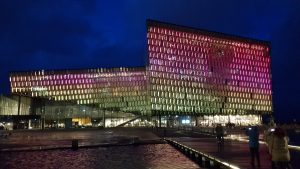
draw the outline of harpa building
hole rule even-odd
[[[89,115],[82,117],[80,107],[71,111],[61,112],[62,119],[72,119],[89,118],[85,124],[90,124],[95,118],[97,122],[102,121],[106,111],[113,111],[121,113],[132,113],[137,116],[147,117],[149,124],[174,125],[188,124],[193,125],[210,125],[215,123],[260,124],[262,115],[272,114],[272,99],[270,47],[268,42],[191,28],[149,20],[147,20],[147,43],[148,47],[147,62],[144,67],[128,68],[106,68],[79,70],[45,71],[15,72],[10,74],[11,94],[30,96],[28,97],[49,99],[56,102],[66,102],[79,106],[91,107]],[[98,118],[93,116],[93,111],[102,113]],[[52,111],[51,118],[55,118]],[[48,118],[41,115],[41,119]]]

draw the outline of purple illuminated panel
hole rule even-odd
[[[181,113],[235,114],[272,113],[272,101],[271,80],[270,63],[269,46],[264,42],[232,37],[226,35],[201,31],[157,22],[149,21],[148,28],[149,76],[151,92],[151,106],[152,110],[163,111],[176,114]]]

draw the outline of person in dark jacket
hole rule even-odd
[[[246,129],[246,135],[248,136],[249,140],[249,145],[251,157],[251,164],[254,168],[255,164],[255,159],[256,159],[258,167],[260,167],[260,163],[259,148],[259,131],[257,126],[251,126]]]
[[[217,124],[216,129],[215,127],[215,131],[217,139],[218,147],[218,151],[223,151],[224,145],[224,130],[221,124]]]
[[[215,131],[217,138],[217,140],[221,142],[224,141],[224,130],[221,124],[217,124],[216,129],[215,127]]]

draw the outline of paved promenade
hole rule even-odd
[[[225,140],[223,149],[219,150],[216,138],[210,135],[201,135],[200,131],[196,129],[192,130],[183,130],[169,129],[165,131],[162,128],[155,132],[160,136],[172,140],[203,153],[213,156],[218,159],[222,160],[237,166],[242,169],[252,169],[250,161],[250,154],[248,145],[247,141],[240,141],[229,138]],[[271,169],[271,161],[270,163],[267,147],[265,144],[260,144],[260,155],[261,165],[260,169]],[[291,163],[294,169],[298,168],[299,163],[300,159],[300,150],[290,149],[291,157]],[[243,135],[241,131],[234,133],[240,136]],[[245,134],[242,138],[245,139],[246,138]]]
[[[251,169],[249,149],[247,143],[242,142],[238,141],[229,140],[225,140],[224,145],[225,146],[221,149],[218,148],[217,143],[215,138],[187,138],[181,137],[183,138],[170,138],[170,139],[178,142],[189,147],[209,155],[213,156],[218,159],[225,161],[239,167],[243,169]],[[268,158],[268,154],[267,149],[265,145],[261,145],[260,149],[261,169],[269,169],[271,168],[269,159]]]
[[[9,151],[32,150],[54,149],[63,148],[70,148],[71,146],[72,140],[76,139],[79,143],[79,147],[104,146],[123,145],[132,144],[133,140],[136,143],[142,144],[153,143],[164,143],[161,138],[154,134],[151,128],[110,128],[106,129],[87,129],[65,130],[25,130],[21,131],[21,130],[12,131],[12,135],[5,138],[0,138],[0,151]],[[135,138],[139,138],[136,141]]]

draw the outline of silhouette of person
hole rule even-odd
[[[249,140],[248,144],[249,144],[250,153],[251,157],[251,164],[253,168],[255,165],[255,159],[256,159],[258,167],[260,167],[260,163],[259,148],[259,131],[257,126],[250,126],[250,127],[246,129],[246,135],[248,136]]]

